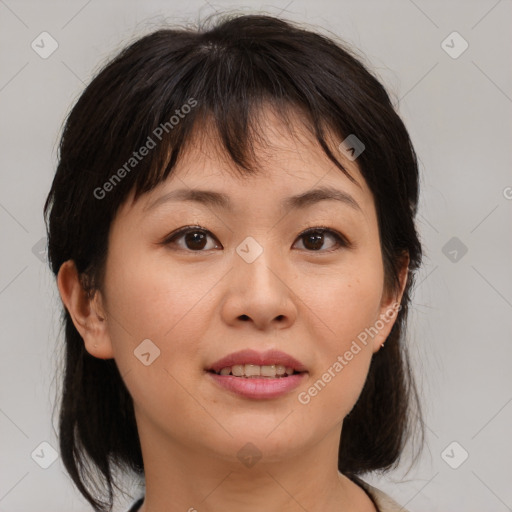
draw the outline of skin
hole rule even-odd
[[[365,382],[372,355],[380,349],[396,318],[396,310],[381,329],[326,386],[307,405],[298,402],[298,393],[306,391],[350,348],[354,339],[400,301],[407,273],[407,261],[403,267],[401,289],[395,293],[386,291],[375,204],[355,161],[341,160],[358,183],[353,183],[331,163],[297,117],[292,133],[270,110],[266,113],[263,143],[256,145],[260,173],[242,180],[233,173],[233,164],[219,152],[220,142],[197,135],[172,175],[163,183],[134,202],[132,196],[122,205],[111,227],[104,287],[91,299],[86,298],[71,260],[63,264],[58,275],[59,292],[90,354],[101,359],[114,357],[134,402],[145,467],[146,497],[141,512],[236,510],[240,511],[376,511],[365,491],[337,471],[337,456],[343,419],[354,406]],[[309,371],[303,386],[276,399],[258,400],[238,397],[212,383],[204,368],[229,353],[248,348],[262,351],[276,347],[303,362]],[[171,190],[188,187],[220,191],[228,194],[234,204],[234,212],[190,202],[169,202],[145,211],[150,203]],[[322,201],[296,211],[281,208],[282,199],[321,185],[330,185],[351,194],[361,210],[336,201]],[[199,225],[210,232],[202,250],[182,236],[169,245],[158,244],[169,234],[186,225]],[[303,230],[324,225],[347,236],[353,247],[338,246],[337,240],[327,233],[319,250],[314,251]],[[234,250],[249,235],[263,247],[263,254],[249,264]],[[160,349],[160,356],[146,367],[133,353],[144,339],[149,339]],[[237,457],[237,452],[249,442],[255,445],[263,457],[249,469]]]

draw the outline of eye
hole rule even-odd
[[[220,242],[213,236],[211,232],[200,226],[187,226],[171,234],[166,239],[162,241],[162,245],[177,245],[180,249],[195,252],[204,252],[221,246]],[[299,235],[299,240],[304,240],[302,246],[309,252],[332,252],[342,247],[351,247],[350,242],[341,234],[327,227],[315,227],[307,230]],[[320,251],[325,243],[326,236],[334,241],[334,248]],[[208,236],[213,240],[217,241],[218,245],[208,247]],[[183,243],[177,243],[182,241]]]
[[[344,236],[337,232],[325,227],[314,227],[316,228],[308,229],[299,235],[299,240],[304,240],[303,245],[309,252],[319,251],[324,244],[326,235],[335,241],[335,248],[326,250],[319,252],[332,252],[339,249],[341,247],[350,247],[350,244]]]
[[[212,249],[214,247],[207,247],[207,239],[210,234],[212,239],[216,240],[209,231],[199,226],[187,226],[172,234],[162,242],[164,245],[168,245],[172,244],[177,245],[178,240],[182,239],[185,246],[181,245],[180,249],[196,252],[203,252],[206,250]]]

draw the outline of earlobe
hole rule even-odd
[[[109,359],[114,357],[110,338],[107,327],[106,316],[99,302],[101,298],[99,297],[98,292],[91,298],[83,287],[73,260],[68,260],[61,265],[57,278],[57,283],[62,302],[68,311],[76,328],[84,341],[86,350],[95,357],[102,359]]]

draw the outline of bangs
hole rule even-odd
[[[206,27],[208,20],[197,30],[161,29],[137,40],[122,51],[97,74],[81,96],[67,119],[59,148],[60,158],[53,189],[44,208],[48,214],[52,202],[72,204],[79,216],[67,222],[68,231],[77,230],[80,240],[92,240],[90,230],[99,229],[103,238],[107,237],[110,224],[122,204],[132,195],[134,201],[167,179],[181,157],[199,135],[218,141],[218,153],[227,156],[234,164],[234,172],[241,177],[259,172],[254,149],[257,142],[264,145],[265,117],[269,107],[290,131],[299,123],[317,142],[330,161],[352,182],[356,182],[339,159],[343,140],[352,135],[364,143],[364,150],[357,157],[358,168],[375,197],[379,226],[399,222],[398,203],[406,211],[416,208],[418,191],[416,159],[405,127],[394,111],[384,88],[341,43],[281,20],[260,16],[227,17],[224,22],[210,29]],[[74,258],[82,271],[92,264],[94,251],[83,248]],[[61,243],[65,250],[70,243],[69,233],[62,232]],[[66,194],[57,198],[59,183]],[[64,260],[58,259],[53,266],[55,272]],[[410,151],[396,151],[406,145]]]
[[[84,108],[101,120],[94,135],[105,140],[105,145],[99,146],[90,165],[96,176],[96,188],[106,185],[109,190],[116,189],[108,199],[119,205],[134,188],[134,201],[142,194],[149,191],[167,178],[192,139],[198,131],[220,142],[219,152],[229,155],[240,175],[258,173],[253,143],[260,140],[265,124],[264,113],[268,107],[291,128],[290,112],[298,114],[304,128],[314,136],[329,159],[350,179],[355,182],[326,141],[327,126],[340,142],[353,131],[361,133],[362,127],[356,126],[355,119],[360,119],[360,112],[350,112],[351,103],[340,104],[340,90],[329,90],[329,82],[321,80],[326,71],[325,64],[280,42],[275,29],[265,37],[265,26],[261,26],[258,39],[238,33],[240,27],[233,28],[233,35],[225,37],[230,23],[224,26],[224,37],[217,36],[215,30],[203,33],[175,33],[171,30],[162,30],[138,41],[128,48],[109,65],[109,75],[117,78],[107,86],[117,94],[105,93],[105,81],[100,74],[83,95]],[[123,62],[137,60],[137,66],[127,70]],[[314,90],[321,91],[323,87],[323,94],[310,94]]]

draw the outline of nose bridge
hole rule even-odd
[[[283,319],[292,324],[296,314],[291,291],[286,284],[286,265],[278,246],[271,247],[271,236],[261,236],[262,244],[252,237],[248,237],[237,246],[233,266],[233,273],[228,302],[229,306],[225,311],[231,321],[241,318],[245,319],[250,318],[260,329],[269,324],[276,318],[283,325]]]
[[[260,242],[250,236],[240,243],[236,249],[237,257],[235,261],[236,270],[240,271],[239,275],[241,280],[245,280],[245,286],[242,288],[250,288],[252,294],[256,294],[260,293],[264,294],[274,292],[283,285],[276,275],[283,271],[282,258],[279,257],[279,251],[277,247],[272,248],[270,240],[271,236],[261,237]]]

